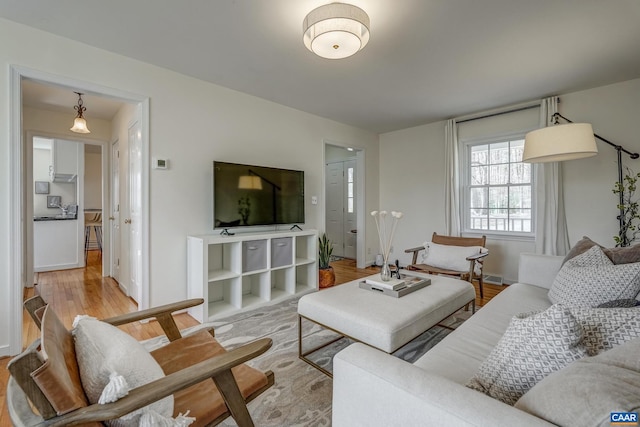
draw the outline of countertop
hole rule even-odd
[[[69,220],[77,220],[77,215],[65,215],[60,214],[56,215],[36,216],[34,216],[33,220],[36,221],[48,221]]]

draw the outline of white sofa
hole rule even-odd
[[[333,403],[333,427],[374,426],[552,426],[548,422],[464,386],[475,373],[505,332],[513,316],[520,313],[546,309],[552,305],[546,294],[562,264],[563,257],[523,254],[520,258],[518,283],[511,285],[495,297],[468,320],[413,364],[362,344],[353,344],[334,356]]]

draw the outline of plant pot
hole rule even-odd
[[[329,267],[325,269],[318,269],[319,275],[319,288],[325,288],[330,287],[335,285],[335,275],[334,271],[332,267]]]

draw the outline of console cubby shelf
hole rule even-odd
[[[188,298],[204,298],[205,304],[189,309],[189,314],[202,323],[224,316],[282,300],[290,296],[314,291],[318,289],[317,263],[317,233],[314,229],[301,231],[279,231],[239,234],[230,236],[210,235],[188,236],[187,248],[188,256]]]

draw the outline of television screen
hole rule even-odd
[[[304,201],[304,172],[300,171],[213,161],[213,192],[214,214],[214,228],[225,228],[264,225],[289,224],[299,224],[305,222]]]

